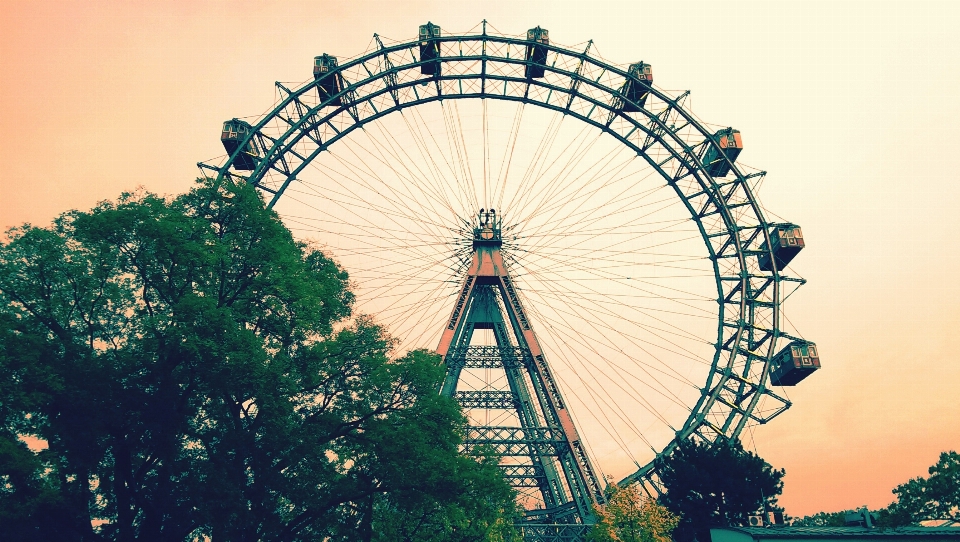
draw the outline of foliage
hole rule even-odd
[[[701,540],[710,539],[707,530],[711,525],[747,525],[748,516],[762,510],[771,511],[783,510],[777,505],[777,496],[782,492],[784,471],[775,469],[754,453],[745,451],[738,441],[719,440],[715,443],[688,440],[680,443],[672,453],[659,461],[659,475],[666,491],[659,501],[672,512],[682,517],[676,539],[691,539],[694,535]]]
[[[11,230],[0,252],[0,530],[11,539],[107,540],[211,538],[215,540],[430,540],[495,540],[510,536],[513,495],[490,459],[480,462],[458,455],[465,420],[454,402],[436,393],[444,373],[437,356],[419,351],[393,357],[394,342],[367,317],[350,318],[353,299],[346,272],[319,250],[297,242],[251,188],[244,185],[215,187],[208,182],[177,198],[165,199],[149,193],[124,194],[117,203],[104,202],[89,212],[66,212],[48,228],[25,226]],[[35,454],[23,447],[23,435],[45,440],[49,448]]]
[[[960,521],[960,453],[954,451],[942,452],[938,461],[928,469],[929,478],[918,477],[896,487],[893,492],[898,499],[887,508],[880,511],[880,525],[893,527],[919,523],[923,521]]]
[[[654,500],[641,495],[636,485],[630,485],[622,488],[611,482],[606,489],[607,504],[595,506],[598,522],[591,530],[587,539],[592,542],[672,542],[671,533],[678,523],[680,518]]]
[[[521,538],[513,525],[520,519],[522,511],[515,502],[513,490],[503,481],[502,473],[495,458],[486,458],[481,461],[482,469],[464,469],[459,473],[462,478],[455,484],[446,483],[447,493],[439,497],[414,490],[402,492],[389,499],[382,498],[375,501],[376,519],[372,526],[372,540],[379,542],[410,541],[423,542],[462,542],[483,540],[490,542],[520,542]],[[436,472],[435,476],[450,477],[450,472]],[[349,541],[351,533],[347,530],[343,539]]]
[[[841,527],[845,525],[846,512],[841,511],[839,512],[819,512],[813,515],[795,519],[790,524],[791,526],[806,527],[818,527],[822,526],[837,527]]]

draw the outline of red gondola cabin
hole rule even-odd
[[[249,123],[235,118],[224,123],[221,137],[221,141],[226,151],[229,155],[233,155],[241,144],[246,140],[249,135],[253,133],[253,128]],[[235,169],[240,170],[254,170],[261,156],[255,141],[252,137],[247,144],[245,149],[238,153],[232,164]]]
[[[653,83],[652,66],[641,61],[630,65],[628,69],[628,76],[624,84],[622,93],[625,99],[623,107],[623,111],[628,112],[639,112],[644,107],[646,99],[649,93],[649,89]]]
[[[794,341],[778,353],[772,361],[772,371],[770,376],[771,384],[779,386],[793,386],[820,368],[820,363],[816,345],[812,342],[800,341]]]
[[[438,39],[441,35],[441,31],[440,27],[429,22],[419,27],[419,44],[421,65],[420,70],[422,74],[435,76],[440,75],[440,43]]]
[[[707,145],[701,159],[708,173],[713,177],[723,177],[727,175],[731,168],[724,156],[729,159],[730,163],[735,162],[737,157],[743,149],[742,139],[739,131],[731,128],[727,128],[718,131],[714,134],[713,139],[717,146]]]
[[[338,95],[342,89],[340,75],[337,69],[337,58],[327,54],[315,57],[314,68],[314,76],[317,83],[317,89],[320,102],[329,105],[342,105],[342,99]]]
[[[532,43],[526,46],[525,59],[527,63],[525,69],[525,77],[528,79],[544,77],[549,41],[549,35],[548,30],[544,29],[538,27],[528,30],[527,35],[527,40]]]
[[[761,253],[758,259],[760,269],[766,271],[773,271],[773,259],[775,259],[778,271],[784,269],[795,256],[803,249],[805,245],[801,229],[797,226],[785,225],[776,227],[769,233],[773,249],[768,251],[766,241],[761,246]],[[771,251],[774,257],[771,258]]]

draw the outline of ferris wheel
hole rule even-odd
[[[657,460],[684,439],[734,439],[754,426],[767,423],[791,406],[785,391],[820,367],[816,345],[783,324],[782,301],[805,281],[787,273],[786,266],[804,246],[802,231],[794,223],[770,221],[754,193],[766,173],[737,163],[745,141],[738,129],[703,122],[689,110],[689,93],[672,93],[655,86],[649,63],[616,64],[598,57],[590,42],[577,47],[559,46],[539,26],[517,36],[499,34],[484,22],[468,32],[450,35],[431,23],[420,26],[416,39],[392,42],[375,34],[371,49],[355,57],[327,54],[315,57],[312,78],[294,86],[277,83],[278,99],[266,115],[226,121],[220,137],[228,156],[198,164],[205,176],[255,185],[298,237],[318,244],[350,273],[359,312],[373,315],[406,349],[427,348],[442,354],[449,370],[441,392],[457,399],[471,420],[466,446],[485,444],[502,454],[504,475],[515,485],[531,523],[583,525],[592,522],[590,503],[603,502],[602,479],[641,484],[652,495],[658,493]]]

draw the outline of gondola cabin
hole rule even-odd
[[[329,105],[342,105],[342,99],[338,95],[342,89],[340,76],[337,70],[337,58],[327,54],[315,57],[314,68],[314,76],[317,83],[317,89],[320,102]]]
[[[773,271],[773,262],[775,258],[777,270],[783,270],[795,256],[803,249],[805,245],[801,229],[797,226],[785,225],[787,226],[778,226],[771,230],[770,235],[772,250],[768,250],[766,241],[761,246],[761,253],[758,259],[760,269],[766,271]]]
[[[623,91],[623,95],[625,99],[623,109],[626,112],[639,112],[643,108],[650,89],[653,83],[652,66],[641,61],[630,65],[628,69],[628,76],[624,84]]]
[[[421,73],[425,75],[440,75],[440,43],[438,39],[441,35],[441,31],[440,27],[429,22],[419,27],[419,39],[420,59],[423,63],[420,66]]]
[[[812,342],[800,341],[794,341],[778,353],[772,361],[771,384],[779,386],[793,386],[820,368],[820,363],[816,345]]]
[[[253,131],[252,126],[243,120],[233,119],[224,123],[221,137],[221,141],[226,151],[229,155],[233,155],[244,141]],[[251,138],[244,150],[238,153],[232,164],[235,169],[240,170],[254,170],[259,160],[260,156],[255,140]]]
[[[525,59],[527,63],[525,69],[525,77],[528,79],[544,77],[547,54],[549,42],[549,35],[548,30],[538,27],[528,30],[527,35],[527,41],[532,42],[526,46]]]
[[[723,177],[727,175],[731,169],[729,163],[722,157],[726,156],[731,163],[735,161],[737,157],[743,149],[742,139],[739,131],[731,128],[727,128],[718,131],[714,134],[713,139],[716,145],[706,145],[704,153],[702,157],[702,161],[708,173],[713,177]]]

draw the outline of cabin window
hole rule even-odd
[[[813,345],[809,345],[808,347],[808,351],[811,358],[815,358],[818,357],[817,351],[815,346]]]

